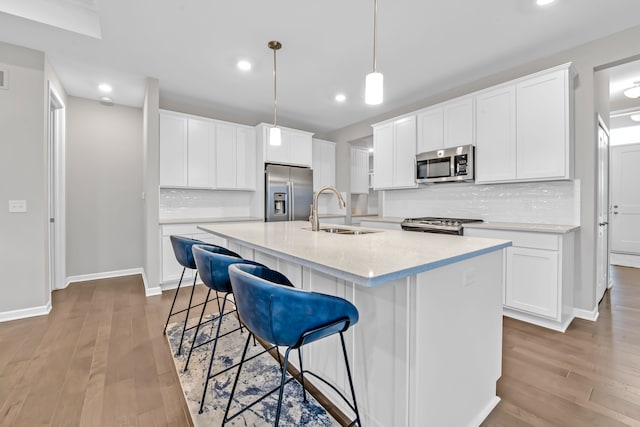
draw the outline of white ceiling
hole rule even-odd
[[[267,42],[277,38],[284,46],[278,53],[278,118],[280,124],[317,132],[332,131],[383,113],[478,78],[638,25],[640,1],[624,0],[559,0],[545,7],[537,7],[534,0],[445,0],[379,0],[378,69],[385,77],[385,102],[377,107],[364,105],[364,77],[372,69],[372,40],[373,0],[328,0],[312,2],[299,0],[237,0],[233,1],[183,0],[0,0],[0,21],[0,41],[45,51],[69,95],[93,99],[100,97],[96,86],[103,81],[113,84],[112,100],[118,104],[142,106],[145,77],[159,78],[162,99],[194,104],[242,118],[248,123],[273,120],[272,51],[267,48]],[[89,18],[97,13],[100,27],[87,31],[64,27],[64,13],[52,14],[50,25],[42,24],[42,7],[20,14],[14,11],[22,3],[26,9],[35,3],[47,3],[62,7],[84,8]],[[249,59],[255,65],[249,73],[240,73],[234,66],[239,58]],[[338,91],[347,94],[347,102],[338,105],[333,98]],[[25,18],[35,10],[40,10],[40,17]]]

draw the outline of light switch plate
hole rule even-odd
[[[27,201],[25,200],[9,200],[9,212],[12,213],[20,213],[27,212]]]

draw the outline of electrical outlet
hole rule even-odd
[[[12,213],[22,213],[27,212],[27,201],[25,200],[9,200],[9,212]]]

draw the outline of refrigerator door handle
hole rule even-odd
[[[294,183],[291,181],[288,182],[289,192],[290,207],[289,212],[289,221],[293,220],[295,216],[295,204],[294,189],[295,191]]]

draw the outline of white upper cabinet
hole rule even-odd
[[[275,147],[269,143],[269,129],[273,126],[264,123],[257,126],[257,131],[262,133],[262,141],[264,141],[264,162],[269,163],[288,164],[300,166],[312,167],[312,133],[297,130],[293,129],[280,127],[281,131],[281,145]]]
[[[353,147],[351,149],[351,193],[356,194],[368,194],[369,190],[369,151],[367,148]]]
[[[336,145],[334,142],[321,140],[317,139],[313,139],[312,155],[313,181],[313,188],[314,192],[323,186],[329,185],[334,187],[336,184]]]
[[[214,132],[215,126],[210,122],[202,120],[192,119],[188,119],[187,122],[188,135],[187,152],[188,157],[187,168],[188,173],[187,186],[194,188],[210,188],[215,186],[214,177],[212,173],[212,166],[215,161],[215,141]]]
[[[417,114],[417,145],[416,152],[420,153],[442,149],[444,142],[444,110],[442,105],[438,105],[422,111]]]
[[[216,182],[216,188],[223,189],[242,189],[255,190],[256,180],[255,139],[255,133],[254,129],[240,126],[221,124],[216,124],[216,166],[215,170]]]
[[[572,174],[571,163],[572,118],[571,114],[573,99],[573,75],[570,68],[565,68],[541,74],[518,83],[516,87],[517,109],[517,176],[519,180],[537,180],[570,179]]]
[[[502,182],[516,179],[516,96],[515,85],[508,85],[479,94],[476,98],[476,179],[477,183]]]
[[[439,104],[417,112],[417,139],[416,152],[420,153],[465,145],[474,144],[474,108],[473,97],[467,96]]]
[[[475,140],[474,135],[474,119],[473,98],[469,96],[454,100],[443,105],[444,119],[444,135],[443,148],[448,148],[474,144]]]
[[[556,68],[537,73],[477,94],[476,99],[476,182],[481,183],[554,180],[571,179],[573,175],[572,166],[573,137],[572,133],[573,83],[574,73],[569,63]]]
[[[161,114],[160,119],[160,186],[183,187],[187,187],[187,120],[183,117]]]
[[[417,131],[416,126],[416,115],[404,117],[393,121],[381,124],[373,125],[374,149],[374,189],[412,188],[417,186],[415,178],[415,162]]]
[[[160,115],[160,187],[179,187],[213,189],[248,190],[256,190],[256,159],[255,130],[251,127],[173,112],[162,111]]]

